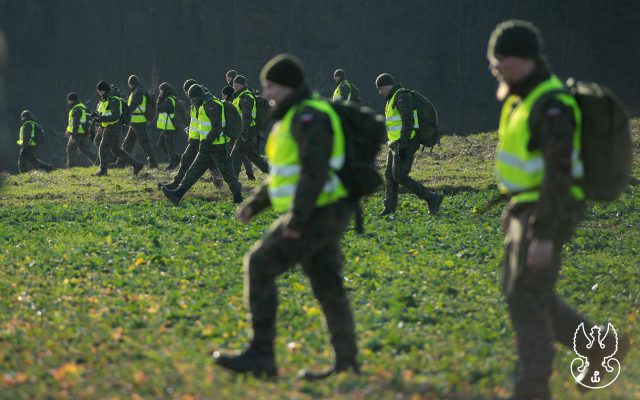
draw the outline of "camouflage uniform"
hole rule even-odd
[[[68,137],[68,141],[66,149],[67,155],[67,167],[72,168],[74,165],[74,157],[78,149],[88,158],[94,163],[96,160],[97,156],[91,149],[89,144],[90,142],[88,138],[89,134],[89,129],[86,129],[86,132],[82,134],[77,134],[80,127],[82,112],[81,108],[77,108],[72,112],[73,123],[72,132],[67,132],[64,134]],[[77,102],[70,104],[70,108],[74,107],[77,103]]]
[[[98,133],[100,136],[100,142],[98,151],[99,155],[101,171],[106,171],[112,159],[113,154],[119,159],[135,167],[141,163],[134,158],[119,145],[121,135],[123,128],[121,122],[116,122],[105,127],[99,126]],[[111,122],[120,120],[120,107],[119,100],[108,91],[103,98],[110,98],[108,106],[112,113],[112,116],[99,116],[99,122]]]
[[[147,160],[152,168],[157,167],[157,162],[148,135],[146,128],[147,122],[141,123],[135,123],[131,122],[129,125],[128,131],[123,143],[123,148],[127,153],[131,153],[136,142],[137,141],[143,151],[148,156]],[[142,103],[144,94],[143,90],[139,85],[133,89],[133,95],[129,107],[132,112]],[[151,107],[150,102],[154,100],[149,96],[147,96],[147,107]]]
[[[264,173],[268,173],[268,163],[262,157],[258,155],[256,151],[258,135],[258,130],[256,126],[249,126],[253,120],[252,111],[254,103],[250,96],[245,95],[240,97],[240,112],[242,116],[242,125],[241,136],[236,141],[233,156],[233,164],[236,175],[239,175],[241,164],[247,159],[257,166]],[[251,170],[247,168],[247,164],[245,163],[245,169],[249,177],[253,175]],[[240,93],[246,89],[243,87]]]
[[[38,142],[34,145],[29,144],[31,138],[35,136],[34,129],[42,129],[39,125],[26,124],[30,121],[36,122],[31,118],[22,120],[22,126],[21,126],[23,141],[21,145],[18,162],[19,172],[23,173],[28,171],[29,169],[26,164],[31,164],[31,166],[37,169],[42,169],[46,171],[51,171],[53,167],[41,160],[35,155],[38,147]]]
[[[204,99],[205,102],[204,109],[212,124],[212,128],[207,137],[200,141],[197,154],[193,162],[187,171],[176,191],[182,195],[192,187],[208,169],[216,168],[222,176],[236,200],[241,198],[241,186],[233,170],[232,163],[228,153],[226,144],[212,144],[211,142],[222,134],[222,110],[219,105],[213,102],[208,99]]]
[[[540,190],[540,200],[534,203],[521,203],[508,206],[503,214],[503,225],[506,229],[505,244],[503,290],[506,297],[511,321],[516,332],[519,361],[515,385],[515,399],[551,399],[548,382],[551,375],[554,353],[553,342],[557,341],[572,349],[573,344],[573,334],[580,323],[591,324],[573,310],[558,297],[555,288],[561,266],[560,256],[562,247],[572,236],[583,214],[584,204],[573,199],[569,194],[569,189],[573,182],[571,171],[572,142],[575,123],[572,110],[558,100],[552,99],[536,107],[530,118],[532,137],[529,148],[542,150],[545,164],[544,180]],[[532,239],[551,239],[554,244],[552,264],[540,269],[528,268],[526,261],[527,253]],[[540,83],[549,78],[549,72],[540,66],[529,79],[512,87],[510,92],[524,98]]]
[[[402,124],[401,135],[400,139],[391,146],[388,152],[385,173],[385,193],[384,206],[385,212],[394,212],[397,208],[399,185],[402,185],[421,199],[427,201],[431,210],[440,200],[437,194],[428,189],[419,182],[409,176],[419,145],[417,138],[411,138],[411,133],[414,126],[414,117],[413,110],[416,108],[413,97],[409,91],[403,91],[396,96],[395,104],[401,114]],[[398,90],[402,90],[402,86],[396,85],[390,92],[387,97],[388,102]]]
[[[157,145],[164,150],[169,160],[169,167],[172,168],[179,164],[180,156],[175,150],[175,140],[176,136],[179,132],[180,127],[174,126],[175,130],[160,130],[160,134],[158,138]],[[158,96],[156,104],[156,109],[158,114],[162,113],[166,113],[170,115],[174,115],[176,111],[175,105],[169,100],[169,96],[175,96],[175,94],[171,92],[166,92],[163,97]],[[173,122],[175,126],[175,121],[173,121]]]
[[[302,169],[291,210],[276,220],[263,238],[254,245],[244,261],[245,273],[245,285],[248,295],[254,334],[253,345],[272,348],[275,334],[277,299],[276,278],[299,263],[310,281],[313,292],[322,307],[337,359],[354,359],[357,352],[353,314],[343,284],[342,268],[343,258],[340,248],[340,240],[350,220],[352,209],[344,200],[319,208],[314,204],[327,178],[333,138],[330,122],[326,115],[312,108],[303,108],[293,117],[292,132],[298,143]],[[247,203],[256,214],[270,205],[266,181]],[[302,89],[286,100],[273,115],[277,121],[294,105],[309,96],[309,89]],[[282,231],[285,226],[301,233],[300,239],[282,239]]]

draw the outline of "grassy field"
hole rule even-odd
[[[399,212],[393,217],[377,217],[382,208],[382,192],[365,202],[366,234],[346,233],[344,242],[346,284],[355,309],[363,373],[359,376],[348,374],[320,383],[300,382],[295,375],[300,368],[327,366],[333,358],[319,308],[302,273],[294,270],[280,278],[277,353],[281,376],[276,382],[235,376],[214,366],[210,357],[213,349],[243,349],[250,335],[243,295],[242,257],[277,215],[268,211],[246,227],[237,222],[229,191],[215,189],[211,183],[199,182],[178,208],[166,202],[155,187],[157,181],[169,179],[169,173],[145,170],[136,178],[127,170],[116,170],[99,179],[91,176],[95,167],[8,176],[0,197],[0,399],[54,398],[112,399],[288,398],[486,399],[507,397],[511,388],[515,356],[514,336],[499,289],[502,234],[498,230],[499,206],[482,215],[473,213],[495,195],[492,168],[496,135],[490,133],[464,137],[447,137],[433,153],[424,153],[418,159],[413,176],[447,194],[441,214],[430,217],[426,204],[407,194],[401,194]],[[620,200],[610,204],[591,204],[575,239],[566,246],[564,266],[558,292],[595,322],[611,321],[618,329],[640,339],[640,187],[630,186]],[[568,370],[574,351],[558,346],[552,385],[558,399],[628,399],[640,397],[640,350],[636,344],[623,364],[621,376],[611,387],[580,398]],[[634,121],[635,178],[640,177],[640,120]],[[242,181],[248,192],[254,184]]]

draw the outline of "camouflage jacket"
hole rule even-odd
[[[315,202],[328,178],[329,164],[333,143],[333,133],[329,118],[323,113],[309,107],[302,107],[294,116],[292,122],[292,133],[298,144],[301,167],[300,177],[296,189],[288,225],[293,230],[300,231],[305,224],[316,207]],[[305,87],[295,92],[274,110],[273,115],[274,121],[280,120],[294,106],[311,96],[311,90]],[[260,212],[270,205],[267,188],[268,184],[266,180],[262,185],[258,187],[247,203],[256,213]]]

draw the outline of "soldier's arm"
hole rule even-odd
[[[343,82],[342,82],[339,87],[339,92],[342,100],[348,100],[349,98],[349,88],[347,84]]]
[[[246,202],[246,206],[251,207],[254,215],[259,213],[271,205],[268,193],[268,181],[265,181],[254,190],[250,197]]]
[[[219,137],[222,132],[222,123],[221,116],[222,110],[220,106],[216,103],[211,101],[212,102],[207,102],[204,106],[205,112],[210,120],[211,122],[211,130],[202,142],[206,146],[211,145],[212,142]]]
[[[253,104],[253,100],[247,95],[243,95],[245,96],[241,96],[239,105],[242,117],[242,129],[241,133],[243,138],[247,138],[246,137],[248,133],[249,126],[253,119],[252,116]]]
[[[72,126],[72,134],[77,134],[79,130],[81,117],[82,115],[82,111],[79,106],[75,108],[72,114],[73,123]]]
[[[404,144],[408,142],[411,137],[411,133],[414,128],[414,118],[413,111],[415,110],[413,97],[410,92],[406,91],[406,92],[399,93],[396,97],[395,104],[398,109],[399,110],[402,122],[401,135],[399,140],[400,144]]]
[[[21,129],[22,133],[22,137],[23,139],[21,147],[23,148],[27,148],[31,139],[32,134],[34,133],[33,130],[33,125],[31,124],[23,124],[20,129]],[[26,127],[28,127],[29,125],[30,129]]]
[[[119,120],[121,115],[120,110],[120,100],[114,96],[110,98],[109,102],[109,106],[108,106],[111,111],[111,116],[101,116],[100,119],[101,122],[112,122],[117,121]]]
[[[173,110],[172,109],[172,104],[168,97],[163,98],[159,97],[158,98],[156,107],[157,113],[161,113],[165,112],[169,114],[172,114]]]
[[[537,239],[552,239],[564,212],[570,188],[573,183],[572,168],[573,133],[575,128],[575,123],[572,110],[558,100],[552,100],[542,109],[539,117],[531,120],[532,138],[529,147],[542,149],[545,165],[544,179],[540,191],[540,198],[535,207],[531,222],[533,231],[533,237]]]
[[[297,185],[293,202],[291,217],[288,223],[288,227],[299,232],[315,209],[315,203],[329,177],[329,164],[333,143],[333,134],[330,122],[326,115],[310,108],[304,108],[293,121],[292,132],[298,144],[301,168],[300,179]]]
[[[135,89],[131,98],[131,104],[128,105],[132,112],[133,112],[140,106],[143,100],[143,95],[141,90],[137,89]]]

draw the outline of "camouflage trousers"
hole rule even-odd
[[[29,145],[26,145],[21,148],[19,155],[18,165],[20,173],[26,172],[30,169],[28,166],[29,163],[33,168],[47,170],[51,170],[52,166],[39,159],[36,155],[37,145],[33,146]]]
[[[174,177],[172,183],[178,185],[181,183],[190,167],[198,154],[199,149],[200,141],[199,139],[189,139],[186,147],[183,153],[180,158],[180,162],[178,172]],[[220,173],[215,165],[211,164],[209,169],[215,181],[222,181],[222,177]]]
[[[140,162],[135,159],[119,145],[120,137],[122,130],[122,126],[119,122],[100,129],[100,142],[98,152],[99,152],[100,168],[104,170],[108,169],[108,165],[112,160],[112,156],[115,155],[118,159],[131,165],[134,165]]]
[[[90,141],[87,134],[75,134],[67,133],[68,141],[66,150],[67,154],[67,167],[71,168],[75,165],[74,160],[75,155],[79,149],[85,156],[93,162],[95,162],[97,155],[90,149]]]
[[[235,196],[241,195],[241,186],[233,170],[232,164],[226,148],[225,144],[210,145],[208,149],[202,149],[198,151],[195,159],[187,171],[178,188],[178,190],[185,192],[189,190],[202,176],[206,171],[215,168],[220,174],[229,187],[231,193]]]
[[[239,176],[241,165],[244,165],[247,176],[253,176],[253,173],[250,162],[256,165],[263,173],[267,173],[269,167],[267,162],[259,155],[258,155],[256,150],[257,146],[258,132],[255,127],[250,127],[247,135],[244,139],[239,137],[236,141],[232,157],[235,174]]]
[[[569,212],[565,213],[563,220],[558,222],[559,227],[554,239],[554,247],[552,261],[545,269],[530,269],[526,263],[527,252],[531,241],[530,219],[534,210],[534,204],[519,206],[517,210],[506,211],[503,216],[506,227],[504,260],[503,291],[506,296],[510,318],[517,337],[518,365],[516,373],[514,399],[550,399],[549,381],[552,371],[552,365],[554,354],[554,342],[558,342],[570,348],[573,346],[573,334],[581,321],[588,325],[584,318],[568,306],[555,292],[555,287],[561,266],[561,249],[573,234],[582,213],[581,205]]]
[[[172,167],[177,166],[180,159],[179,154],[175,150],[175,141],[178,131],[174,130],[161,130],[156,144],[165,152],[169,161],[169,165]]]
[[[127,153],[131,153],[136,142],[138,143],[147,157],[147,160],[152,167],[158,164],[152,148],[146,128],[146,122],[144,123],[130,123],[127,134],[123,142],[123,148]]]
[[[400,152],[394,149],[390,149],[388,153],[385,174],[385,195],[384,204],[385,210],[396,211],[398,200],[399,184],[406,188],[421,199],[430,203],[436,198],[435,193],[428,189],[419,182],[409,176],[419,144],[415,139],[406,144],[406,148],[401,156]]]
[[[355,356],[357,352],[354,319],[351,307],[344,288],[342,272],[343,258],[340,247],[340,240],[350,220],[352,208],[343,201],[335,204],[315,209],[301,232],[301,239],[286,239],[282,237],[282,230],[290,218],[290,214],[285,214],[273,223],[270,229],[261,240],[256,243],[244,258],[245,278],[245,288],[249,303],[255,344],[273,346],[275,335],[277,300],[276,278],[300,263],[309,280],[314,294],[321,306],[334,350],[337,357],[348,357]]]

